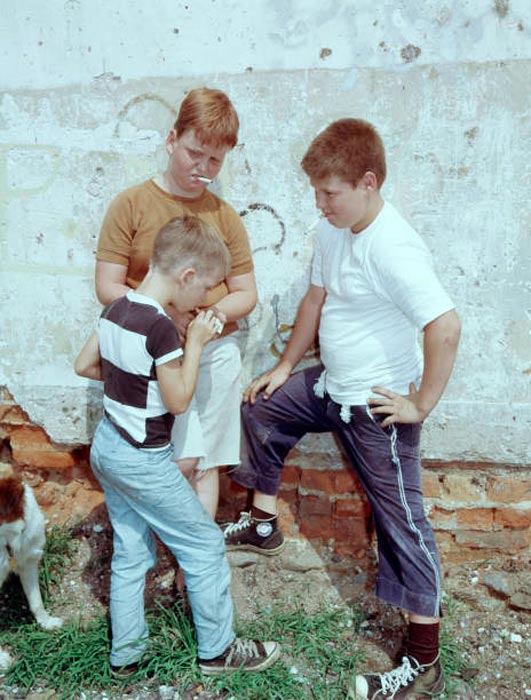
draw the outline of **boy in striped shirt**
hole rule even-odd
[[[104,415],[96,430],[91,450],[91,466],[103,489],[114,534],[110,600],[112,639],[110,659],[112,673],[121,679],[135,673],[148,644],[148,630],[144,615],[145,574],[156,563],[155,533],[170,549],[183,569],[197,635],[200,670],[209,675],[238,670],[261,671],[273,664],[279,656],[278,643],[236,639],[233,630],[233,606],[230,590],[230,576],[222,532],[201,505],[189,483],[175,465],[170,437],[175,415],[185,412],[194,393],[202,349],[217,333],[223,320],[211,310],[200,312],[188,327],[185,345],[182,349],[177,330],[167,313],[169,306],[181,313],[196,309],[208,291],[227,275],[230,268],[230,253],[215,231],[196,217],[182,216],[167,223],[155,238],[149,271],[141,285],[103,309],[97,331],[88,340],[75,361],[75,370],[79,375],[104,382]]]

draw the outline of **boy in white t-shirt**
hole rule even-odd
[[[407,652],[398,668],[388,673],[357,676],[348,697],[365,700],[387,697],[401,700],[413,694],[433,696],[444,691],[444,679],[439,659],[438,633],[441,598],[441,574],[434,536],[424,512],[421,488],[419,445],[421,424],[440,399],[452,371],[460,333],[460,321],[452,302],[436,276],[428,249],[415,231],[379,193],[386,174],[384,146],[375,128],[360,119],[342,119],[331,124],[314,139],[301,163],[315,191],[316,203],[326,219],[319,225],[309,290],[301,302],[291,337],[278,365],[253,381],[244,394],[243,419],[244,447],[241,465],[230,473],[235,481],[254,490],[252,509],[224,531],[227,549],[249,549],[270,555],[280,552],[285,543],[277,522],[276,501],[285,455],[306,432],[335,431],[363,485],[372,509],[378,542],[379,561],[376,594],[385,601],[409,611]],[[322,365],[291,375],[292,371],[313,342],[318,331]],[[416,335],[423,330],[423,349],[419,348]]]

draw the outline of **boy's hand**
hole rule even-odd
[[[177,329],[181,343],[185,340],[189,323],[195,318],[195,314],[191,311],[185,312],[180,312],[176,310],[174,306],[169,306],[165,309],[173,321]]]
[[[265,401],[281,386],[286,382],[290,375],[290,369],[278,364],[275,368],[261,375],[257,378],[244,390],[242,398],[243,402],[255,403],[258,393],[263,390],[263,397]]]
[[[381,427],[386,427],[394,423],[421,423],[426,417],[428,412],[418,405],[419,395],[414,383],[410,383],[409,388],[410,393],[406,396],[401,395],[386,389],[379,387],[374,387],[370,390],[379,395],[383,398],[375,397],[369,398],[367,402],[371,409],[371,414],[375,415],[384,414],[388,414],[381,423]]]
[[[207,309],[212,311],[216,320],[217,332],[220,336],[227,321],[227,318],[224,312],[219,309],[215,306],[212,306]]]
[[[194,341],[198,342],[203,346],[210,340],[219,334],[219,320],[211,309],[206,311],[199,311],[197,315],[190,322],[187,328],[187,342]]]

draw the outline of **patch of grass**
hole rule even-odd
[[[40,584],[44,602],[48,600],[51,594],[52,588],[62,580],[65,570],[73,559],[77,547],[77,543],[72,536],[72,529],[68,526],[53,525],[46,533],[46,540],[43,558],[40,567]]]
[[[464,658],[464,649],[462,644],[456,637],[455,628],[461,606],[460,602],[447,596],[445,598],[445,617],[442,618],[440,629],[440,657],[442,666],[445,674],[446,686],[446,694],[451,698],[453,692],[457,689],[458,685],[453,679],[459,677],[469,668]]]
[[[334,608],[326,606],[313,614],[308,614],[300,604],[294,608],[283,605],[276,605],[265,611],[258,613],[256,620],[240,625],[237,631],[239,636],[264,640],[268,639],[279,641],[282,647],[282,659],[269,670],[261,674],[250,674],[238,673],[210,680],[209,686],[241,700],[299,700],[304,697],[319,700],[333,700],[345,697],[349,682],[361,657],[355,649],[355,640],[363,615],[360,609],[349,607]]]
[[[347,685],[359,657],[352,649],[359,621],[359,614],[350,608],[324,609],[311,616],[300,607],[294,610],[279,608],[259,614],[255,621],[240,625],[237,631],[240,636],[278,640],[282,646],[282,658],[274,667],[260,674],[248,674],[241,672],[210,678],[203,677],[196,664],[196,640],[192,621],[181,603],[167,606],[160,601],[148,615],[150,634],[149,651],[137,673],[128,679],[127,685],[138,683],[148,684],[151,677],[156,684],[178,684],[182,689],[199,683],[221,697],[233,696],[239,700],[300,700],[307,697],[316,700],[334,700],[345,697]],[[109,696],[119,693],[124,684],[117,683],[110,675],[108,663],[109,641],[107,617],[101,616],[87,628],[74,622],[55,632],[45,632],[33,624],[0,636],[0,643],[8,644],[17,661],[11,668],[5,681],[8,685],[28,689],[38,685],[55,689],[61,699],[78,697],[81,691],[105,689]]]
[[[197,646],[192,620],[183,603],[160,599],[147,614],[150,631],[149,649],[137,673],[121,684],[111,677],[108,661],[109,651],[108,617],[102,615],[87,625],[79,620],[68,623],[60,630],[49,632],[38,628],[29,613],[17,578],[11,577],[1,599],[0,645],[7,646],[16,660],[5,678],[4,686],[30,689],[39,686],[55,689],[58,698],[80,697],[83,691],[105,691],[108,697],[121,697],[121,690],[127,685],[177,685],[182,690],[201,685],[219,698],[236,698],[240,700],[343,700],[361,657],[357,640],[360,625],[366,616],[361,608],[353,606],[333,607],[326,605],[311,614],[306,611],[302,602],[275,604],[257,613],[254,621],[237,623],[237,633],[240,637],[279,641],[282,648],[282,658],[270,669],[257,675],[240,672],[216,677],[202,677],[196,662]],[[46,598],[50,597],[74,555],[76,543],[69,528],[54,526],[48,533],[41,571],[41,585]],[[449,683],[466,668],[461,647],[454,632],[459,603],[447,599],[441,634],[441,659]]]

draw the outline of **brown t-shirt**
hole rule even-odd
[[[231,277],[253,271],[253,265],[247,233],[237,212],[228,204],[208,190],[195,200],[171,195],[160,188],[151,179],[122,191],[111,203],[104,218],[99,237],[96,256],[98,260],[127,266],[126,284],[134,289],[141,283],[148,271],[154,238],[162,227],[173,218],[187,214],[195,216],[213,227],[228,247],[232,257]],[[228,286],[223,282],[206,295],[204,306],[214,305],[228,294]],[[228,323],[223,334],[237,329],[237,323]]]

